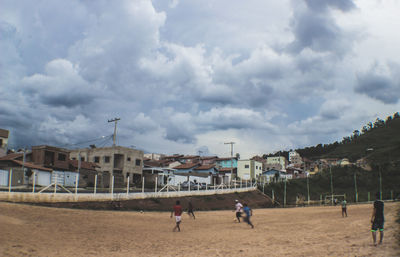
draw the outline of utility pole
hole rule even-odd
[[[115,118],[107,121],[110,123],[110,122],[114,122],[115,124],[113,138],[113,146],[116,146],[116,138],[117,122],[121,119],[119,118]]]
[[[201,163],[201,153],[203,153],[203,152],[199,150],[198,152],[199,156],[199,165],[203,165]]]
[[[230,144],[231,146],[231,177],[230,179],[232,183],[233,173],[233,145],[236,143],[234,142],[226,142],[223,144],[227,145]]]
[[[331,165],[329,165],[330,171],[330,180],[331,184],[330,182],[331,186],[331,203],[333,206],[333,181],[332,176]]]

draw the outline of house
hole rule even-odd
[[[199,163],[200,161],[200,156],[196,155],[186,155],[188,156],[184,156],[180,157],[178,161],[179,161],[184,164],[187,163]]]
[[[291,174],[293,179],[300,178],[306,178],[309,174],[309,173],[302,169],[294,167],[287,167],[286,172],[288,173],[286,174]]]
[[[267,160],[264,158],[259,156],[255,156],[250,159],[253,160],[263,163],[262,164],[262,170],[266,170],[266,168]]]
[[[152,153],[146,153],[145,155],[144,153],[144,158],[147,158],[151,160],[160,160],[164,158],[166,156],[162,154]]]
[[[237,166],[237,175],[239,178],[247,180],[252,179],[256,179],[262,172],[262,163],[254,160],[239,160]]]
[[[283,156],[276,156],[272,157],[267,157],[267,165],[274,164],[280,164],[283,170],[284,169],[285,169],[288,163],[287,162],[286,158]]]
[[[31,160],[34,164],[55,170],[68,171],[70,167],[69,166],[69,151],[66,149],[45,145],[41,145],[39,146],[32,146]]]
[[[232,169],[237,168],[237,163],[238,159],[235,157],[226,157],[222,158],[217,158],[215,162],[218,169],[219,168],[230,168],[228,169],[234,168]]]
[[[200,157],[200,163],[203,165],[215,164],[217,159],[218,159],[218,156],[204,156]]]
[[[98,171],[100,167],[96,164],[92,162],[81,161],[80,164],[78,160],[69,160],[69,164],[71,172],[72,171],[79,172],[79,187],[93,187],[95,183],[96,176],[97,174],[97,183],[102,180],[101,179],[102,175],[100,171]],[[66,179],[69,179],[71,175],[67,174],[65,175]],[[72,183],[67,183],[70,184]]]
[[[143,151],[135,149],[119,146],[114,146],[110,147],[105,147],[97,148],[95,147],[71,150],[70,153],[70,159],[74,160],[78,160],[80,155],[81,160],[92,162],[99,166],[99,170],[103,178],[101,182],[103,187],[109,187],[112,182],[112,176],[114,176],[114,187],[121,187],[126,185],[128,175],[130,178],[130,183],[141,183],[143,167]]]
[[[178,171],[176,172],[183,173],[188,173],[193,171],[193,169],[200,166],[200,164],[196,163],[186,163],[182,164],[173,168],[176,170]]]
[[[289,174],[283,171],[279,170],[272,169],[272,170],[265,171],[260,175],[259,180],[259,181],[267,183],[274,182],[278,182],[286,179],[292,179],[292,174]]]
[[[9,135],[9,131],[4,129],[0,129],[0,157],[5,156],[7,154],[8,142]]]
[[[52,169],[33,164],[32,162],[22,161],[23,153],[13,153],[0,158],[0,186],[9,186],[9,176],[12,170],[11,186],[20,186],[34,183],[33,180],[32,174],[35,174],[36,179],[35,183],[40,186],[41,185],[46,186],[51,184],[51,177]]]

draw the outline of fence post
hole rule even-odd
[[[126,191],[127,190],[126,194],[128,197],[129,193],[129,188],[130,176],[128,176],[127,179],[127,187]]]
[[[142,193],[144,193],[144,187],[145,181],[145,177],[143,177],[142,182]]]
[[[157,188],[158,180],[158,176],[157,174],[155,181],[155,193],[157,193]]]
[[[240,178],[240,188],[242,188],[242,178]]]
[[[97,184],[97,173],[95,176],[94,192],[94,196],[96,194]]]
[[[13,169],[11,167],[9,174],[9,194],[11,192],[12,178]]]
[[[54,178],[55,178],[54,181],[54,194],[56,194],[57,188],[57,172],[56,174],[53,170]]]
[[[78,172],[75,180],[75,197],[77,195],[78,189],[79,178],[79,174]]]
[[[33,175],[33,186],[32,193],[35,193],[35,189],[36,177],[36,173],[34,170]]]
[[[113,195],[114,185],[114,176],[112,176],[111,192],[111,199],[113,199]]]
[[[286,179],[285,177],[284,186],[284,208],[286,205]]]
[[[308,205],[310,205],[310,194],[309,181],[309,177],[307,173],[307,186],[308,200]]]
[[[275,201],[274,190],[272,188],[272,197],[273,203]]]

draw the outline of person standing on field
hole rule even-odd
[[[373,240],[374,245],[377,246],[376,239],[376,233],[379,229],[380,235],[380,239],[379,244],[382,244],[383,240],[384,222],[384,202],[381,200],[381,196],[379,191],[376,195],[376,199],[374,203],[374,206],[372,215],[371,219],[372,227],[371,229]]]
[[[235,211],[236,217],[239,223],[240,223],[241,214],[242,208],[243,210],[243,205],[237,200],[235,200]]]
[[[172,210],[170,218],[172,218],[173,213],[175,215],[176,223],[175,228],[174,226],[173,232],[175,232],[177,228],[179,233],[180,231],[180,226],[181,220],[182,208],[178,199],[173,207],[173,212]]]
[[[343,218],[345,214],[347,218],[347,201],[344,199],[341,204],[342,206],[342,216]]]
[[[193,210],[193,205],[191,201],[189,199],[188,206],[188,213],[189,217],[192,216],[193,218],[194,220],[195,218],[195,216]]]

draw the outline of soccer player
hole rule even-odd
[[[347,201],[344,199],[341,204],[342,206],[342,216],[343,218],[345,214],[347,218]]]
[[[194,219],[195,219],[195,215],[194,215],[192,202],[189,200],[188,205],[188,215],[191,216],[191,214]]]
[[[254,226],[251,222],[250,220],[250,216],[252,216],[252,210],[248,207],[247,203],[244,203],[244,206],[243,211],[245,212],[246,216],[244,219],[244,221],[245,221],[252,227],[250,228],[254,228]]]
[[[384,228],[384,203],[381,199],[381,196],[379,191],[376,195],[376,199],[374,202],[374,206],[372,215],[371,220],[372,226],[371,230],[374,244],[375,246],[377,245],[376,240],[376,233],[379,229],[380,233],[380,239],[379,244],[382,244],[383,238],[384,232],[383,234]]]
[[[175,215],[176,223],[175,228],[174,226],[173,232],[175,232],[177,228],[179,233],[180,231],[180,226],[181,220],[182,208],[178,199],[173,207],[173,212],[172,210],[170,218],[172,218],[173,213]]]
[[[235,200],[235,209],[236,217],[239,223],[240,223],[241,213],[243,206],[238,200]]]

